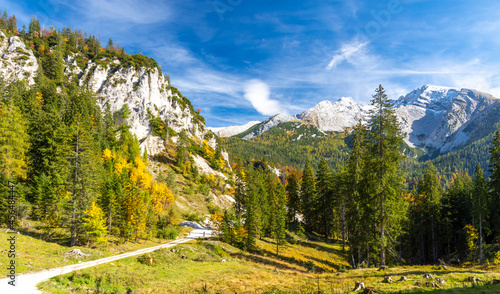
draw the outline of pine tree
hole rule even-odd
[[[316,207],[316,197],[317,193],[316,188],[314,172],[311,163],[308,161],[306,164],[303,172],[301,190],[301,201],[303,205],[303,212],[305,224],[305,228],[307,232],[312,232],[314,225],[314,207]]]
[[[285,190],[280,180],[276,178],[275,180],[271,182],[272,188],[272,195],[271,193],[272,201],[272,206],[271,211],[273,216],[272,223],[272,230],[276,240],[276,254],[279,258],[279,245],[284,243],[286,234],[285,230],[286,218],[286,209]]]
[[[500,211],[500,130],[497,130],[494,135],[493,144],[492,148],[489,150],[490,156],[490,165],[491,181],[489,182],[490,192],[489,202],[488,206],[490,207],[492,212],[496,211],[496,212]],[[500,237],[500,213],[492,213],[490,219],[491,228],[494,238]]]
[[[367,177],[368,191],[370,199],[369,203],[375,207],[378,207],[378,216],[380,255],[380,266],[386,266],[386,248],[397,239],[401,229],[400,222],[404,214],[405,214],[401,190],[403,181],[401,172],[398,165],[402,157],[402,137],[392,103],[388,98],[381,84],[377,89],[371,104],[374,108],[371,112],[371,117],[368,125],[369,129],[366,138],[367,146],[365,172]]]
[[[40,30],[40,24],[39,20],[34,17],[36,16],[33,16],[32,19],[29,24],[29,34],[30,34],[32,38],[37,34],[39,34]]]
[[[473,197],[472,196],[473,210],[473,215],[477,222],[478,229],[479,233],[479,255],[480,263],[483,264],[483,242],[484,220],[488,213],[487,185],[483,175],[482,167],[478,164],[475,171]]]
[[[253,182],[255,175],[255,171],[250,171],[248,175],[247,186],[247,200],[245,212],[245,225],[247,232],[246,246],[247,250],[251,252],[255,249],[256,245],[256,240],[259,234],[260,228],[260,217],[258,209],[258,190],[255,186]]]
[[[293,172],[289,173],[287,177],[286,193],[288,202],[287,205],[288,208],[287,213],[287,221],[289,225],[295,222],[297,213],[301,211],[300,192],[300,185],[299,176],[297,172],[293,171]]]
[[[425,197],[422,202],[424,207],[422,207],[424,210],[426,215],[430,217],[431,233],[431,242],[432,254],[433,262],[436,262],[438,257],[438,239],[437,233],[438,229],[436,228],[438,221],[436,218],[440,212],[440,206],[442,194],[442,190],[436,170],[432,162],[429,162],[425,172],[422,180],[419,186],[419,193],[425,195]]]
[[[364,206],[363,191],[363,187],[364,155],[365,151],[364,142],[366,133],[366,129],[360,120],[354,129],[352,134],[351,147],[351,152],[345,166],[342,171],[342,188],[341,193],[345,193],[346,199],[348,231],[350,232],[350,246],[351,256],[357,255],[359,264],[361,261],[361,253],[365,251],[364,244],[366,244],[367,234],[363,234],[364,230],[369,227],[366,223],[371,218]]]
[[[93,128],[92,124],[84,119],[81,114],[77,114],[70,129],[71,139],[70,145],[72,149],[70,153],[70,164],[71,164],[68,182],[72,184],[68,185],[72,195],[70,203],[71,227],[71,237],[70,246],[74,246],[77,243],[78,235],[81,229],[81,220],[84,211],[89,208],[91,204],[97,197],[97,192],[99,188],[100,170],[97,168],[100,166],[97,146],[96,146],[92,132]]]
[[[319,229],[323,230],[326,240],[328,240],[329,234],[334,224],[335,197],[334,193],[333,184],[334,186],[333,172],[329,164],[323,157],[320,162],[319,168],[316,176],[317,182],[316,186],[318,198],[317,203],[316,213],[315,214],[320,224],[320,228]]]

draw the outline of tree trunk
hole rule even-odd
[[[384,202],[382,198],[381,203],[381,252],[380,254],[381,258],[380,265],[381,267],[386,265],[385,262],[385,244],[384,240],[385,236],[385,223],[384,206]]]
[[[483,264],[483,252],[482,235],[482,214],[480,211],[479,218],[479,232],[480,250],[479,258],[480,260],[480,264]],[[481,203],[479,204],[481,205]],[[479,207],[481,208],[481,206]]]
[[[341,213],[342,231],[342,249],[343,253],[345,250],[346,234],[345,227],[345,223],[344,206],[344,198],[342,192],[341,194]]]
[[[420,228],[421,240],[422,262],[423,266],[426,262],[425,251],[425,240],[423,230],[423,219],[421,215],[420,220]]]
[[[71,235],[70,246],[74,246],[76,243],[76,199],[77,197],[76,186],[78,174],[78,166],[79,144],[79,135],[78,130],[76,135],[75,154],[75,159],[74,172],[73,193],[72,213],[71,230]]]

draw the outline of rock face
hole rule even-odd
[[[405,137],[405,142],[412,147],[426,148],[430,150],[439,150],[441,153],[451,151],[479,137],[483,129],[500,121],[500,100],[488,94],[474,90],[425,85],[394,101],[395,110]],[[329,101],[323,101],[312,108],[294,116],[288,116],[276,115],[244,132],[244,139],[250,139],[286,121],[297,121],[303,124],[313,125],[322,132],[331,131],[339,132],[356,125],[359,120],[366,122],[369,118],[370,105],[357,104],[353,99],[344,97],[333,103]]]
[[[193,137],[202,138],[207,131],[203,123],[196,121],[192,110],[181,95],[171,87],[168,80],[158,68],[145,68],[123,67],[118,60],[109,61],[105,65],[89,62],[83,70],[74,67],[75,62],[73,57],[69,56],[65,59],[67,66],[66,70],[68,74],[73,73],[78,75],[80,86],[87,85],[101,97],[99,102],[103,112],[108,106],[112,112],[119,111],[126,104],[130,112],[128,122],[131,127],[131,132],[136,135],[140,142],[140,146],[142,150],[146,149],[150,155],[156,154],[163,149],[163,140],[152,134],[152,129],[149,122],[150,118],[149,113],[155,117],[159,117],[164,121],[168,122],[168,126],[177,132],[185,130]]]
[[[482,125],[482,119],[491,115],[493,110],[498,105],[499,100],[488,94],[473,90],[433,86],[426,85],[398,99],[395,105],[396,109],[396,113],[400,119],[401,126],[403,131],[406,135],[405,141],[411,146],[435,149],[441,149],[441,152],[445,152],[450,151],[467,142],[474,131],[467,126]]]
[[[149,155],[156,155],[164,150],[164,139],[154,135],[150,120],[154,118],[159,118],[170,128],[176,132],[186,131],[188,136],[201,143],[209,129],[205,127],[204,120],[193,108],[189,100],[181,95],[177,89],[171,86],[168,78],[163,75],[159,67],[149,66],[122,65],[119,60],[106,57],[96,61],[90,61],[82,65],[77,62],[79,53],[72,53],[64,58],[65,67],[64,72],[69,79],[77,79],[80,87],[88,87],[99,95],[98,102],[103,112],[109,108],[111,112],[120,111],[125,104],[130,112],[127,123],[130,127],[130,132],[138,137],[141,150],[147,150]],[[28,85],[34,85],[39,66],[37,60],[32,51],[27,49],[23,41],[18,37],[8,37],[0,30],[0,73],[7,83],[25,79]],[[208,145],[215,149],[217,140],[213,137],[208,140]],[[168,138],[174,141],[178,141],[176,136]],[[224,177],[221,172],[218,176]],[[227,160],[227,152],[224,156]]]
[[[18,80],[26,80],[29,86],[34,84],[34,77],[38,70],[38,65],[37,60],[31,49],[27,49],[23,41],[18,36],[7,38],[4,33],[0,30],[0,73],[7,82],[12,82]]]

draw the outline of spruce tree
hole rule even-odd
[[[500,211],[500,130],[497,130],[494,135],[493,144],[492,148],[489,150],[490,156],[490,167],[491,179],[489,183],[490,193],[489,202],[488,206],[490,207],[492,212],[496,211],[496,212]],[[491,228],[494,239],[500,237],[500,213],[492,213],[490,219]]]
[[[438,238],[437,234],[438,230],[437,225],[439,222],[439,220],[435,218],[440,214],[440,208],[442,193],[442,187],[439,180],[436,170],[432,162],[429,162],[426,169],[422,180],[419,186],[419,192],[425,196],[422,201],[423,206],[422,208],[425,214],[420,217],[430,217],[431,235],[431,242],[432,254],[433,262],[436,262],[438,258]]]
[[[352,132],[352,138],[350,142],[351,151],[348,159],[342,171],[342,188],[341,193],[345,193],[346,197],[347,218],[348,230],[350,234],[350,248],[351,256],[357,255],[358,264],[362,259],[361,254],[365,251],[365,247],[367,234],[362,233],[369,227],[367,223],[371,218],[365,209],[363,193],[364,158],[365,148],[364,143],[366,132],[366,128],[360,120]],[[357,265],[353,264],[354,268]]]
[[[381,85],[377,88],[371,104],[373,108],[368,126],[368,131],[366,137],[366,158],[365,173],[367,178],[368,190],[367,189],[369,199],[366,203],[377,208],[377,224],[379,228],[379,233],[378,241],[380,248],[380,266],[386,266],[386,248],[397,239],[401,228],[400,223],[405,213],[401,188],[403,183],[402,173],[398,165],[402,157],[402,141],[403,137],[400,131],[397,119],[392,102],[387,96],[383,87]]]
[[[275,236],[276,244],[276,254],[279,258],[279,245],[284,243],[286,234],[285,230],[286,218],[286,209],[285,190],[280,180],[276,178],[271,184],[273,186],[272,191],[272,206],[271,211],[273,215],[272,225],[273,235]]]
[[[85,210],[89,209],[92,203],[97,197],[97,192],[99,188],[100,170],[99,155],[98,150],[93,137],[93,127],[90,121],[86,121],[82,114],[77,114],[70,129],[71,139],[70,143],[71,149],[69,155],[70,170],[68,183],[72,183],[68,187],[72,196],[69,207],[71,219],[71,236],[70,247],[76,244],[82,225],[81,220]]]
[[[475,172],[474,183],[474,187],[472,196],[473,210],[473,215],[477,222],[475,222],[479,232],[479,258],[481,265],[483,262],[483,242],[484,220],[488,213],[488,209],[487,186],[483,173],[481,166],[478,163]]]
[[[329,232],[331,231],[334,224],[334,218],[335,198],[333,186],[334,186],[333,172],[329,164],[326,159],[322,158],[319,166],[316,178],[317,182],[316,186],[318,198],[316,212],[316,217],[320,224],[319,229],[321,229],[325,236],[327,241],[329,237]]]
[[[311,163],[308,161],[306,164],[303,172],[301,190],[300,194],[301,196],[301,201],[303,205],[303,212],[304,218],[305,228],[307,232],[312,232],[314,225],[314,219],[315,221],[314,213],[315,213],[314,209],[316,205],[316,197],[317,193],[314,172]]]
[[[296,221],[296,214],[301,211],[300,192],[300,185],[299,176],[297,172],[293,171],[293,172],[289,173],[287,177],[286,194],[288,202],[287,205],[288,210],[287,211],[287,221],[289,225]]]

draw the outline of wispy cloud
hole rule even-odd
[[[287,114],[287,112],[282,106],[279,101],[270,99],[270,90],[268,85],[260,80],[255,79],[249,81],[246,85],[244,90],[245,92],[244,96],[252,105],[257,111],[263,115],[274,115],[280,113]]]
[[[369,42],[362,42],[356,39],[349,42],[342,44],[341,48],[335,53],[328,65],[326,69],[334,69],[336,68],[345,61],[352,64],[356,65],[361,63],[365,63],[367,60],[372,58],[368,56],[368,52],[366,48]]]
[[[60,0],[55,0],[54,3],[66,6],[85,14],[88,19],[112,21],[123,23],[144,24],[151,24],[167,20],[171,17],[171,8],[163,1],[145,1],[123,0],[91,0],[71,2]]]

